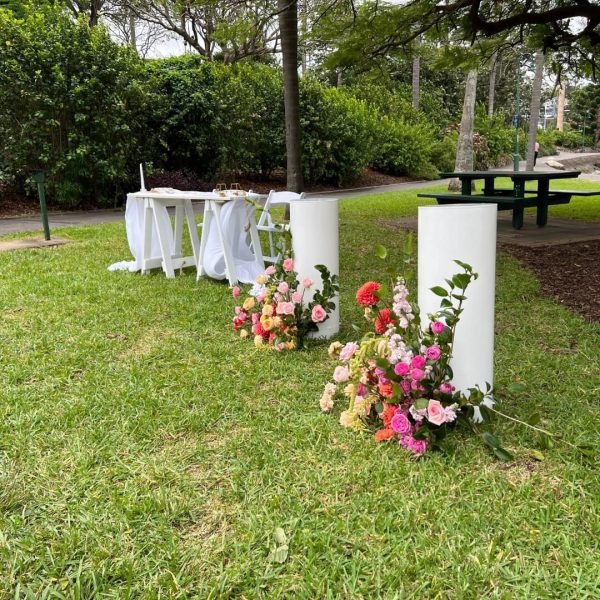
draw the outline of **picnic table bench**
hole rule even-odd
[[[462,191],[460,194],[454,193],[422,193],[418,197],[427,197],[436,199],[439,205],[472,202],[497,204],[498,210],[512,210],[512,224],[515,229],[521,229],[523,225],[524,208],[537,208],[536,222],[539,227],[547,225],[548,207],[552,205],[568,204],[573,196],[600,196],[600,191],[578,190],[549,190],[550,180],[556,179],[575,178],[579,176],[580,171],[562,171],[558,172],[540,171],[491,171],[479,172],[468,172],[443,173],[441,177],[456,177],[460,179]],[[500,177],[509,177],[513,182],[513,188],[495,188],[495,180]],[[482,194],[472,194],[472,182],[479,179],[484,179],[484,189]],[[526,189],[524,184],[528,181],[537,182],[537,189]]]

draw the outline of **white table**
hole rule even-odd
[[[175,277],[175,269],[191,266],[197,266],[197,278],[205,274],[220,279],[226,278],[233,287],[238,281],[238,271],[235,260],[240,260],[240,267],[245,274],[245,282],[251,282],[259,272],[265,269],[254,214],[254,206],[245,202],[245,194],[190,191],[142,191],[127,195],[126,223],[129,246],[136,260],[133,269],[146,273],[153,268],[161,267],[169,279]],[[212,266],[206,269],[208,241],[216,236],[218,243],[212,247],[212,258],[217,251],[225,261],[223,272],[216,272]],[[205,201],[202,237],[199,241],[192,202]],[[182,256],[183,225],[186,220],[192,247],[192,255]],[[237,230],[229,231],[223,220],[223,213],[228,213],[228,224],[238,224]],[[170,206],[175,208],[175,219],[174,230],[167,210]],[[229,210],[223,211],[223,205],[231,202]],[[245,240],[250,235],[252,251]],[[238,226],[243,222],[243,227]]]
[[[180,191],[166,192],[139,191],[128,195],[127,202],[136,204],[133,208],[138,210],[132,222],[126,218],[129,242],[141,272],[146,273],[153,268],[161,267],[168,278],[175,278],[175,269],[197,265],[200,245],[192,204],[192,200],[203,200],[208,194],[204,192],[184,192]],[[135,234],[133,230],[136,226],[135,217],[139,215],[139,203],[142,203],[142,218],[141,259],[136,253],[132,243]],[[182,255],[183,223],[186,219],[192,247],[192,255],[186,256]],[[175,224],[173,230],[168,212],[169,207],[175,207]],[[154,233],[158,241],[160,257],[156,255],[156,245],[152,243]]]

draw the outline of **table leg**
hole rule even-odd
[[[196,264],[198,270],[199,261],[200,245],[193,207],[191,200],[186,200],[183,209],[185,212],[189,232],[192,246],[192,250]]]
[[[524,208],[521,204],[517,204],[516,201],[513,209],[512,222],[512,227],[516,229],[520,229],[523,227],[524,215]]]
[[[184,206],[179,206],[179,205],[175,207],[175,218],[174,241],[174,254],[177,256],[183,256],[182,251],[183,220],[185,212]]]
[[[231,286],[236,285],[238,281],[234,262],[229,244],[222,227],[221,218],[221,207],[219,203],[215,202],[213,208],[217,230],[224,256],[227,277]]]
[[[461,178],[461,193],[464,195],[471,195],[472,191],[472,181],[470,178],[466,177],[467,178]]]
[[[146,266],[148,261],[151,257],[152,228],[153,216],[153,210],[149,198],[144,198],[143,219],[143,239],[142,246],[141,269],[141,273],[145,274],[149,272],[149,270]]]
[[[163,270],[168,278],[174,278],[175,274],[172,261],[171,250],[169,242],[170,234],[172,233],[171,226],[171,222],[166,207],[159,203],[155,200],[151,199],[152,202],[157,233],[163,261]]]
[[[205,250],[208,238],[208,234],[213,217],[212,201],[206,200],[204,207],[203,224],[199,251],[197,259],[197,280],[204,274],[203,261]]]
[[[538,201],[536,223],[538,227],[543,227],[547,224],[548,210],[548,203],[549,181],[546,179],[540,179],[538,183]]]
[[[491,177],[486,177],[484,181],[484,195],[487,196],[493,196],[495,193],[495,178]]]
[[[254,207],[250,207],[248,212],[249,226],[249,232],[255,258],[260,264],[262,269],[264,269],[264,259],[263,255],[256,223],[254,215],[255,211]]]

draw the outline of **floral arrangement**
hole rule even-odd
[[[332,343],[328,353],[340,361],[333,373],[333,383],[327,383],[320,401],[321,410],[330,412],[338,399],[344,398],[349,405],[340,415],[340,425],[359,431],[372,428],[377,442],[393,440],[413,454],[419,455],[431,448],[442,447],[444,437],[460,421],[482,420],[492,406],[490,386],[484,393],[477,388],[470,389],[467,396],[456,391],[452,383],[451,357],[454,337],[468,286],[478,276],[468,264],[455,261],[463,270],[447,281],[447,287],[431,288],[441,299],[440,311],[430,316],[426,326],[422,328],[418,306],[409,301],[410,292],[405,278],[396,276],[392,281],[392,302],[385,302],[385,286],[378,282],[368,281],[356,292],[356,299],[372,329],[360,342]],[[500,453],[507,454],[494,437],[494,445]]]
[[[315,286],[313,279],[305,278],[300,282],[291,256],[286,256],[279,262],[269,266],[264,273],[257,277],[256,283],[243,300],[234,310],[233,326],[243,339],[252,336],[257,347],[271,347],[277,350],[300,348],[304,346],[307,334],[318,329],[319,324],[325,321],[335,306],[333,299],[339,292],[338,277],[331,274],[324,265],[316,265],[315,269],[319,271],[322,281],[322,289],[315,290],[311,300],[305,303],[305,294]],[[237,286],[232,289],[233,297],[239,300],[243,291]]]

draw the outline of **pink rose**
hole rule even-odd
[[[410,392],[411,388],[411,384],[409,381],[405,380],[401,381],[400,385],[404,393],[407,394]]]
[[[278,293],[279,291],[282,295],[283,294],[287,293],[289,289],[289,285],[285,282],[281,282],[277,287]]]
[[[391,427],[396,433],[403,434],[408,434],[412,432],[412,426],[409,420],[405,414],[399,411],[397,411],[394,415],[391,420]]]
[[[411,365],[415,368],[419,369],[423,369],[425,367],[426,363],[426,359],[421,355],[416,355],[418,356],[413,357],[411,361]]]
[[[310,278],[305,278],[302,283],[303,287],[306,289],[307,289],[311,288],[314,283],[314,281]]]
[[[333,378],[336,383],[341,383],[345,382],[349,380],[349,369],[344,366],[337,366],[334,371]]]
[[[341,362],[346,362],[350,360],[358,349],[358,344],[355,342],[349,342],[341,349],[340,353],[339,358]]]
[[[418,381],[422,380],[425,376],[425,372],[421,369],[415,368],[411,371],[411,375],[414,381]]]
[[[402,445],[410,451],[417,455],[419,455],[425,452],[427,448],[427,440],[418,440],[410,435],[406,435],[401,437],[400,444]]]
[[[302,298],[302,294],[300,292],[296,291],[294,292],[293,292],[291,297],[292,301],[293,302],[297,304],[301,302]]]
[[[287,302],[283,303],[284,307],[283,310],[283,314],[287,315],[291,315],[294,314],[294,304],[291,302]]]
[[[327,318],[327,314],[325,310],[321,305],[317,304],[312,310],[311,317],[312,321],[316,323],[323,322]]]
[[[398,362],[394,367],[394,372],[398,375],[402,377],[406,376],[408,373],[410,368],[408,364],[404,362]]]
[[[432,424],[440,426],[444,423],[446,419],[446,415],[445,410],[441,403],[437,400],[430,399],[427,408],[427,418]]]
[[[442,322],[438,321],[435,321],[431,323],[431,329],[434,334],[439,334],[443,332],[445,328],[445,326]]]
[[[357,395],[364,397],[366,396],[368,392],[368,388],[362,383],[359,383],[357,387],[357,392],[356,390]]]
[[[235,298],[239,298],[241,294],[241,289],[237,286],[236,286],[232,288],[232,296]]]
[[[293,259],[289,258],[283,261],[283,267],[285,271],[290,272],[293,270],[294,264]]]
[[[441,356],[441,351],[439,347],[440,346],[434,345],[427,348],[426,353],[427,359],[431,360],[432,361],[437,361]]]
[[[441,393],[444,394],[451,394],[452,392],[452,385],[449,383],[442,383],[439,388]]]
[[[260,314],[258,313],[253,313],[251,319],[252,319],[252,323],[255,324],[260,320]]]
[[[267,267],[265,271],[265,274],[269,276],[274,275],[276,271],[275,267],[272,265],[271,265]]]

